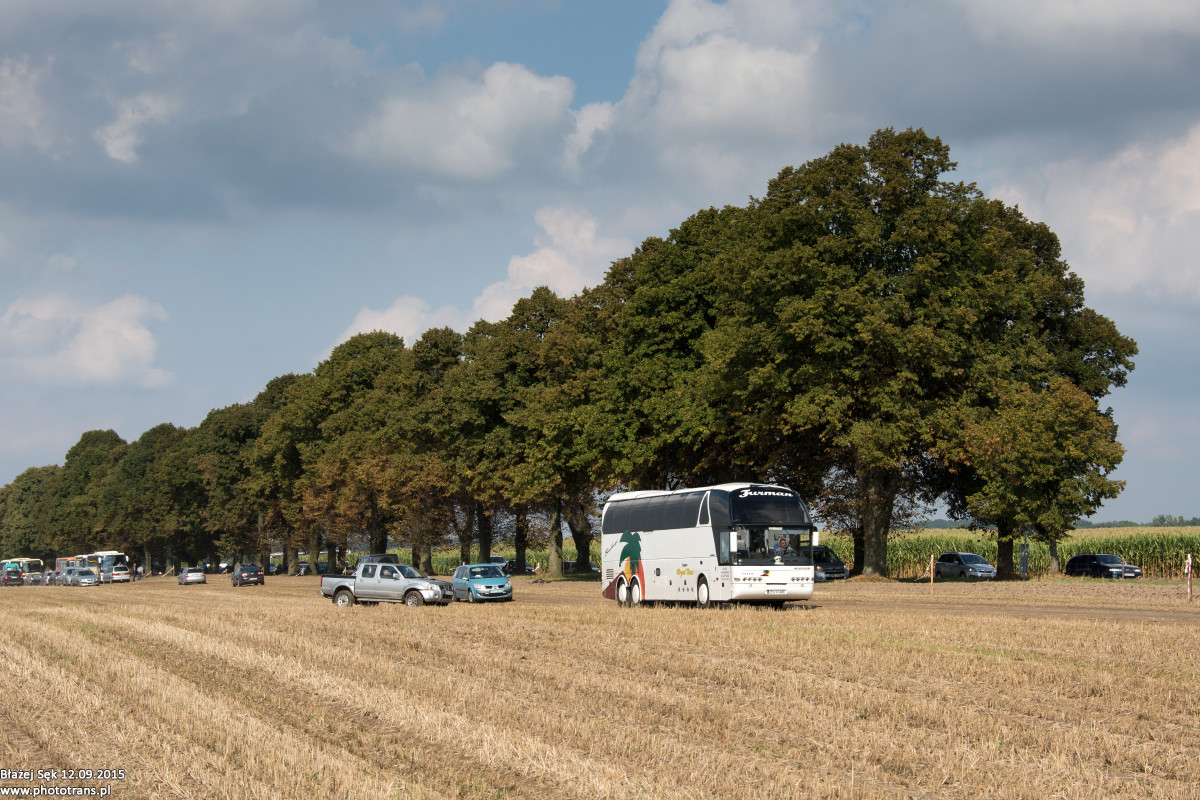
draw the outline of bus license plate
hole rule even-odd
[[[785,594],[787,589],[767,589],[766,592],[768,594]]]

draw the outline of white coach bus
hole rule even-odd
[[[814,580],[812,549],[818,542],[816,530],[806,505],[794,491],[782,486],[745,483],[734,483],[675,491],[642,491],[613,494],[604,507],[601,532],[603,595],[625,606],[650,601],[692,602],[703,608],[715,602],[758,602],[781,606],[784,602],[812,599]]]

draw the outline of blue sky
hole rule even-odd
[[[1129,484],[1096,518],[1148,520],[1157,513],[1200,515],[1192,490],[1197,476],[1200,300],[1200,10],[1179,0],[1015,0],[1004,4],[943,0],[905,4],[836,0],[619,0],[602,4],[556,0],[373,0],[352,4],[307,0],[5,0],[0,12],[0,483],[29,467],[59,462],[86,429],[112,428],[129,441],[160,422],[196,426],[210,409],[248,400],[277,374],[309,371],[340,341],[360,330],[386,328],[411,339],[431,326],[503,318],[515,300],[543,283],[566,295],[600,281],[608,264],[707,205],[743,204],[784,166],[803,163],[843,141],[863,142],[876,128],[917,126],[945,139],[960,166],[957,176],[1047,222],[1061,237],[1067,262],[1087,282],[1089,304],[1111,317],[1142,349],[1128,387],[1110,397],[1128,454],[1117,475]]]

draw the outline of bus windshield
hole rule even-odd
[[[127,559],[125,555],[120,553],[105,553],[99,554],[99,565],[102,570],[107,571],[117,564],[128,565]]]
[[[777,526],[737,526],[733,532],[733,542],[732,563],[758,565],[780,563],[790,565],[811,565],[811,544],[812,538],[810,529]]]

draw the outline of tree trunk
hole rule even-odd
[[[410,564],[415,568],[420,569],[420,543],[421,535],[419,528],[409,525],[410,557]]]
[[[492,541],[493,535],[490,512],[481,505],[477,503],[476,512],[476,517],[478,533],[479,551],[479,563],[488,563],[492,553]]]
[[[283,550],[285,562],[287,566],[287,575],[294,576],[298,575],[299,567],[298,548],[293,545],[289,544],[284,546]]]
[[[1014,540],[1016,528],[1010,520],[998,520],[997,525],[997,543],[998,547],[997,562],[997,578],[1001,580],[1014,580],[1019,577],[1017,573],[1014,561]]]
[[[337,544],[326,538],[325,546],[326,552],[326,572],[329,574],[340,574],[341,570],[338,553],[339,548]]]
[[[1060,567],[1058,549],[1058,542],[1057,538],[1051,538],[1048,543],[1050,559],[1049,574],[1054,575],[1059,574]]]
[[[853,554],[853,564],[851,570],[852,575],[861,575],[863,570],[865,551],[865,534],[861,522],[852,530]]]
[[[562,532],[562,499],[555,498],[550,518],[550,549],[548,571],[549,577],[561,578],[563,574],[562,557],[563,537]],[[581,558],[577,555],[577,561]]]
[[[460,563],[464,564],[471,563],[471,550],[473,538],[473,533],[475,525],[475,505],[472,503],[467,505],[466,512],[466,518],[461,528],[458,527],[456,522],[456,530],[459,539],[460,559]]]
[[[423,532],[420,537],[419,556],[417,568],[427,575],[433,575],[432,556],[432,538],[429,533],[427,528],[423,528]]]
[[[512,574],[524,575],[526,568],[526,555],[528,539],[528,527],[527,510],[524,505],[518,505],[514,510],[515,515],[514,536],[514,544],[516,552],[514,559],[516,564]]]
[[[321,527],[317,525],[313,525],[309,530],[307,547],[308,551],[309,571],[313,574],[317,573],[319,566],[319,562],[320,552],[322,548],[322,536]]]
[[[884,577],[888,576],[887,553],[887,543],[892,517],[895,497],[899,484],[898,470],[866,465],[861,465],[857,477],[862,495],[862,520],[864,532],[864,546],[862,575],[875,575]]]
[[[380,509],[376,500],[372,500],[366,523],[366,528],[369,544],[369,554],[381,554],[387,552],[388,544],[388,533],[383,514]]]
[[[574,500],[567,502],[564,508],[564,514],[568,526],[570,530],[576,551],[576,573],[585,573],[590,572],[590,548],[593,536],[589,518],[583,503]]]

